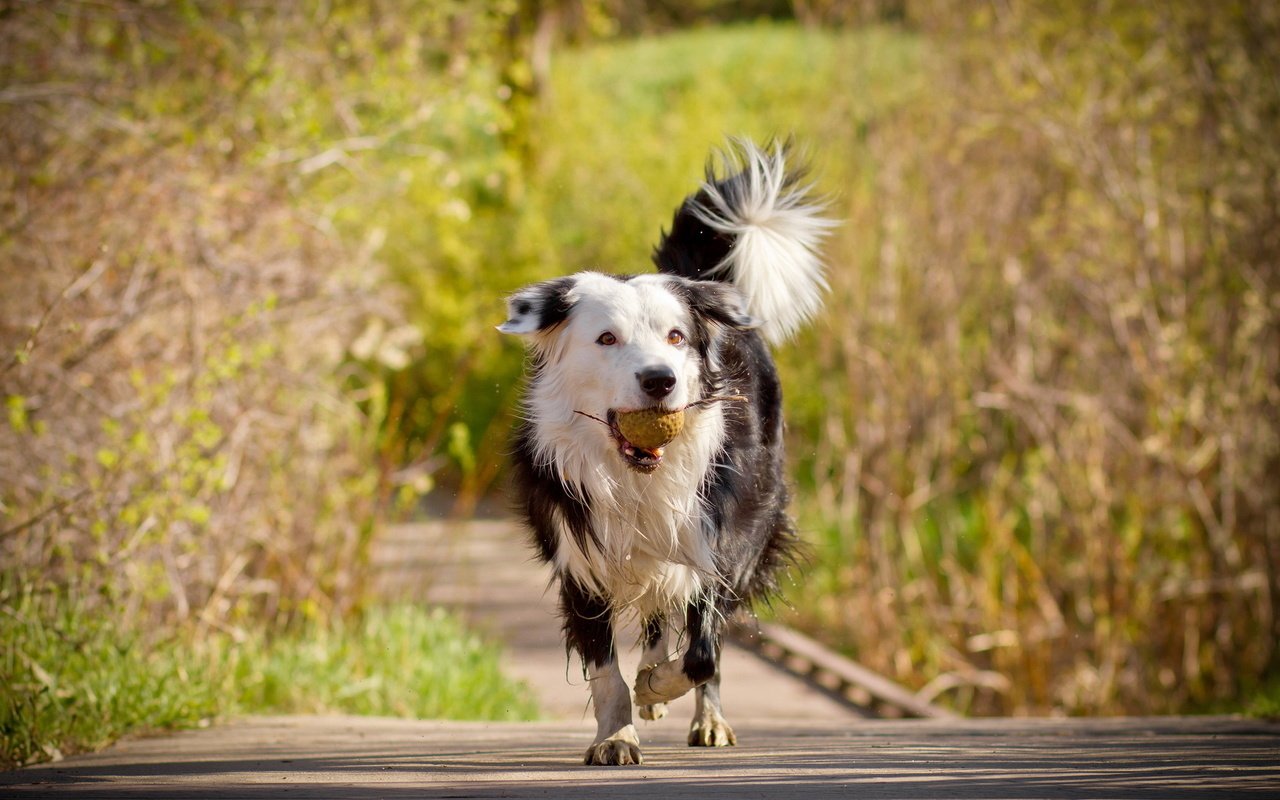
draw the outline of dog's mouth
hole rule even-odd
[[[684,426],[683,411],[715,403],[730,401],[746,401],[744,394],[709,397],[694,401],[678,409],[666,409],[660,406],[621,412],[617,409],[608,409],[605,420],[587,412],[575,409],[574,413],[604,425],[608,430],[624,462],[633,469],[646,474],[654,472],[662,463],[665,445],[674,439]],[[620,414],[627,414],[627,425],[632,435],[638,438],[642,435],[649,441],[660,441],[665,444],[654,447],[644,447],[629,441],[620,424]]]
[[[610,409],[607,414],[607,424],[612,437],[624,462],[634,470],[647,474],[654,472],[662,463],[664,451],[663,447],[651,448],[644,448],[629,442],[622,433],[618,426],[617,417],[618,413],[616,409]]]

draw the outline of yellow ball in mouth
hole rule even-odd
[[[617,411],[616,422],[618,429],[626,440],[634,446],[649,450],[653,450],[663,447],[677,437],[682,430],[685,420],[685,410],[666,411],[659,409],[644,409],[633,411]]]

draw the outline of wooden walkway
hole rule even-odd
[[[382,595],[449,607],[461,613],[475,628],[505,646],[504,667],[507,673],[528,683],[538,697],[543,713],[548,720],[577,721],[593,718],[587,704],[589,692],[576,661],[569,663],[561,638],[555,591],[547,589],[549,573],[545,566],[534,561],[522,530],[508,520],[477,520],[465,522],[403,525],[385,534],[374,557]],[[835,697],[837,693],[797,679],[750,650],[733,643],[724,649],[722,697],[730,724],[738,718],[852,720],[867,716]],[[656,725],[683,728],[693,715],[693,692],[671,704],[668,717]],[[628,630],[618,634],[624,677],[634,677],[638,652],[628,646],[638,639],[638,631]]]
[[[211,729],[124,743],[106,752],[0,775],[0,797],[170,798],[177,800],[228,798],[587,798],[602,800],[643,797],[706,800],[721,798],[1119,798],[1162,800],[1280,797],[1280,725],[1211,718],[1174,718],[1131,720],[804,721],[738,720],[739,747],[711,749],[685,747],[683,725],[653,726],[647,734],[646,764],[641,767],[583,768],[577,760],[594,732],[588,723],[491,724],[427,722],[341,717],[255,718]]]
[[[804,683],[740,646],[727,648],[723,666],[725,711],[738,736],[738,747],[709,749],[684,745],[692,701],[682,697],[665,720],[639,723],[645,766],[583,768],[579,758],[595,732],[584,683],[567,665],[543,568],[532,563],[517,531],[507,522],[478,522],[465,525],[407,526],[394,530],[377,553],[384,591],[391,596],[450,605],[507,646],[506,668],[536,690],[550,721],[539,723],[466,723],[346,717],[258,717],[169,736],[128,741],[102,752],[0,775],[0,798],[46,797],[215,799],[220,798],[637,798],[1018,798],[1280,798],[1280,723],[1220,718],[907,720],[870,720],[826,691]],[[813,662],[808,642],[773,631],[764,645]],[[845,682],[866,683],[845,664],[832,662],[823,668]],[[874,690],[887,703],[902,705],[894,686]]]

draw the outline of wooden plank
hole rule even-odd
[[[758,622],[754,631],[749,628],[738,638],[763,650],[776,648],[782,651],[782,658],[774,659],[784,666],[792,659],[799,659],[816,669],[829,673],[850,686],[857,687],[872,698],[872,705],[883,704],[896,708],[908,716],[938,719],[957,719],[955,713],[922,700],[900,685],[833,651],[807,636],[777,623]]]

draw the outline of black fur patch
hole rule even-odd
[[[714,600],[711,596],[697,599],[689,605],[687,613],[686,630],[688,642],[682,665],[682,670],[692,683],[697,684],[703,683],[714,677],[718,670],[718,659],[721,647],[721,629],[720,618],[714,610]]]
[[[684,201],[674,215],[670,232],[662,231],[659,244],[653,251],[652,260],[660,272],[700,280],[712,277],[709,273],[726,260],[735,244],[734,237],[711,229],[694,214],[694,207],[711,208],[710,196],[704,188]],[[716,161],[709,160],[705,168],[705,182],[714,186],[719,194],[732,206],[741,208],[751,193],[750,175],[741,168],[728,175],[718,175]],[[770,141],[763,148],[766,153],[773,153],[779,146],[786,157],[788,168],[783,177],[783,193],[800,183],[808,176],[808,169],[802,164],[795,164],[792,140]],[[741,152],[730,150],[727,162],[742,164],[745,157]]]
[[[543,285],[546,289],[540,293],[538,315],[538,330],[545,330],[565,322],[574,304],[567,298],[575,283],[574,278],[566,277],[549,281]]]
[[[513,479],[518,507],[517,512],[530,526],[538,553],[544,562],[552,562],[557,551],[558,539],[555,521],[558,515],[581,549],[595,543],[595,535],[590,518],[589,501],[585,491],[580,489],[581,497],[571,494],[557,476],[544,465],[537,465],[532,427],[526,422],[517,427],[513,455]]]
[[[656,646],[661,639],[666,625],[666,619],[664,614],[656,614],[644,620],[641,632],[641,641],[646,648],[651,649]]]
[[[616,657],[612,625],[612,611],[608,601],[580,586],[569,577],[561,581],[560,604],[567,655],[575,651],[581,655],[585,676],[587,668],[603,666],[612,663]]]
[[[740,330],[746,330],[758,327],[759,322],[746,313],[741,296],[729,284],[713,281],[678,280],[672,283],[670,288],[673,293],[682,298],[694,313],[708,320],[724,326]]]
[[[710,201],[705,191],[700,191],[697,195],[685,201],[674,216],[670,232],[662,231],[660,242],[652,254],[652,260],[661,272],[698,280],[709,277],[708,272],[723,262],[729,255],[734,241],[732,237],[709,228],[694,214],[691,203],[704,205]]]

